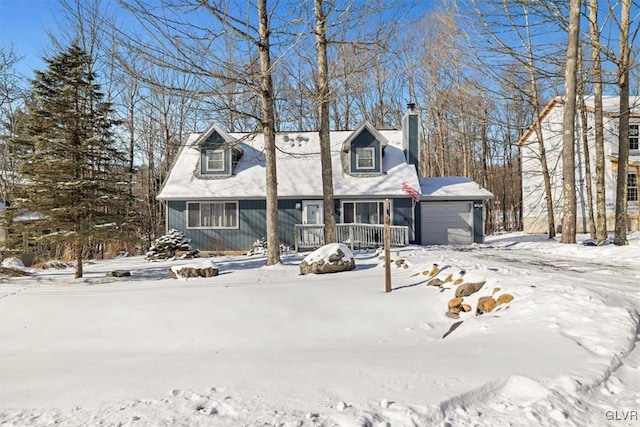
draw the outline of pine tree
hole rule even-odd
[[[121,177],[126,173],[125,157],[116,147],[113,131],[117,123],[112,117],[111,105],[105,102],[95,75],[91,71],[91,58],[75,42],[65,51],[46,61],[48,68],[43,72],[38,71],[32,85],[31,101],[28,106],[28,115],[24,134],[18,138],[28,149],[28,154],[18,171],[25,184],[15,202],[15,208],[24,213],[32,213],[38,220],[16,222],[15,226],[17,234],[35,236],[43,242],[61,242],[73,248],[76,261],[76,278],[83,277],[82,251],[94,240],[115,236],[114,229],[123,223],[128,185],[123,185]]]

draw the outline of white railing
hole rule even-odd
[[[352,250],[356,247],[376,247],[384,245],[384,225],[362,224],[350,223],[352,224],[336,224],[337,240],[350,246]],[[296,224],[294,227],[294,244],[297,252],[300,248],[309,249],[317,248],[324,245],[324,225],[310,224]],[[391,247],[405,246],[409,244],[409,228],[406,226],[390,226],[391,238]]]

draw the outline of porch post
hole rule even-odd
[[[384,199],[384,242],[385,264],[385,292],[388,293],[392,291],[391,284],[390,250],[391,243],[390,240],[390,204],[389,199]]]

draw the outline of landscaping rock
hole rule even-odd
[[[217,276],[219,273],[218,267],[209,259],[202,259],[191,265],[173,266],[168,273],[170,278],[177,279],[184,279],[202,277],[207,278]]]
[[[448,311],[445,315],[450,318],[455,319],[459,319],[459,314],[451,311]]]
[[[115,270],[108,273],[107,272],[107,277],[127,277],[131,276],[131,273],[129,271],[119,270]]]
[[[299,267],[301,275],[312,274],[320,274],[341,272],[355,269],[355,262],[352,251],[344,244],[340,243],[334,243],[322,247],[311,253],[300,263]]]
[[[459,286],[456,290],[455,297],[464,297],[469,296],[478,291],[479,291],[486,282],[482,281],[483,282],[476,282],[466,283]]]
[[[514,296],[510,294],[503,294],[498,297],[496,301],[497,304],[496,305],[506,304],[510,302],[514,299]]]
[[[438,278],[433,278],[427,282],[427,286],[440,286],[445,283],[440,279]]]
[[[185,267],[178,269],[169,269],[169,276],[174,279],[181,278],[211,277],[217,276],[219,272],[217,268],[209,267],[202,268],[190,267]]]
[[[448,303],[448,307],[451,308],[461,306],[463,302],[463,298],[459,297],[458,297],[451,299]]]
[[[491,312],[496,306],[496,300],[489,296],[487,296],[479,298],[476,312],[476,316],[484,313]]]
[[[442,337],[444,339],[460,326],[463,322],[464,321],[460,321],[453,323],[450,328]]]

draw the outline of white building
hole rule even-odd
[[[523,226],[526,233],[544,233],[548,231],[547,211],[538,139],[533,124],[518,142],[521,151],[522,165]],[[544,109],[538,120],[541,126],[546,152],[546,158],[550,175],[556,227],[560,228],[562,211],[562,140],[563,100],[555,97]],[[588,151],[583,147],[582,128],[579,114],[576,123],[576,181],[577,203],[577,232],[588,232],[589,222],[589,214],[587,200],[585,160],[588,156],[590,165],[594,208],[596,203],[595,184],[595,142],[593,97],[587,97],[585,101],[587,116],[587,129]],[[614,222],[618,160],[619,97],[604,97],[603,102],[604,118],[605,186],[607,225],[607,230],[614,231]],[[640,154],[639,139],[640,117],[640,97],[630,97],[629,152],[627,221],[629,230],[639,230],[638,189],[638,175],[640,175]]]

